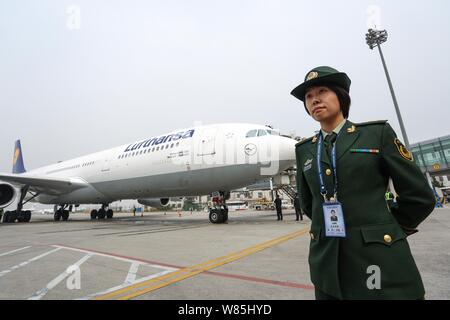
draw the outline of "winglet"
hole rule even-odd
[[[22,154],[22,150],[20,140],[17,140],[15,143],[14,153],[13,158],[13,172],[14,174],[18,174],[26,172],[24,165]]]

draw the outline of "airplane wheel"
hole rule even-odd
[[[112,219],[113,217],[113,211],[112,209],[108,209],[106,213],[107,220],[108,219]]]
[[[69,212],[68,210],[64,210],[62,214],[62,219],[63,221],[67,221],[69,217]]]
[[[24,222],[24,211],[20,211],[20,213],[15,215],[18,217],[17,218],[17,222],[20,223]]]
[[[215,224],[217,223],[221,223],[223,220],[223,215],[219,209],[211,209],[210,211],[209,218],[210,222]]]
[[[9,223],[9,219],[10,211],[6,211],[5,213],[4,211],[3,218],[3,223]]]
[[[97,210],[92,210],[90,214],[91,216],[91,220],[95,220],[97,218],[98,214]]]
[[[31,218],[31,211],[25,211],[24,218],[24,222],[30,222]]]
[[[61,219],[61,212],[62,211],[58,210],[54,213],[54,221],[60,221]]]
[[[97,216],[99,220],[102,219],[104,219],[106,214],[106,213],[104,209],[100,209],[98,210],[98,214]]]
[[[16,212],[17,211],[11,211],[9,212],[8,223],[15,223],[15,222],[18,218],[18,216]]]
[[[228,210],[226,209],[227,210],[223,210],[223,222],[227,222],[228,220]]]

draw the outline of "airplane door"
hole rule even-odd
[[[111,160],[109,158],[105,158],[107,159],[104,159],[104,162],[102,166],[101,172],[110,172],[111,170]]]
[[[212,128],[206,128],[202,133],[199,143],[199,149],[198,156],[214,155],[216,153],[215,150],[215,141],[217,132],[217,128],[210,127]]]

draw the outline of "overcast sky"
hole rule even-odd
[[[310,136],[319,127],[305,112],[302,103],[290,95],[290,91],[301,82],[308,71],[316,66],[329,65],[347,73],[352,80],[350,120],[357,122],[388,119],[400,137],[400,130],[378,52],[369,50],[365,42],[368,23],[389,30],[389,39],[383,48],[411,143],[449,134],[450,104],[450,34],[450,1],[372,1],[356,0],[334,1],[265,1],[261,0],[217,1],[158,1],[92,0],[88,1],[38,0],[0,0],[0,172],[11,172],[14,140],[21,138],[26,169],[30,169],[193,125],[197,120],[204,123],[243,122],[271,124],[285,133],[295,132],[301,136]]]

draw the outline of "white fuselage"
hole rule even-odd
[[[64,194],[41,193],[35,200],[47,204],[80,204],[109,203],[117,200],[159,197],[170,197],[202,195],[217,191],[226,191],[242,187],[276,174],[295,164],[295,140],[274,134],[270,128],[260,125],[235,123],[200,126],[179,130],[163,135],[141,140],[136,142],[36,169],[23,174],[25,176],[45,176],[53,178],[72,178],[86,183],[86,187]],[[253,137],[254,130],[258,132]]]

